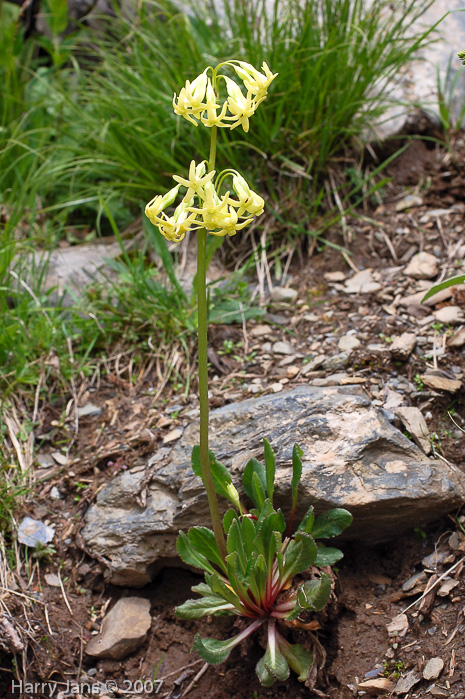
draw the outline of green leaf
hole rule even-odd
[[[291,540],[284,554],[284,580],[292,580],[297,574],[302,572],[314,564],[317,553],[317,547],[312,537],[304,533],[300,533],[298,538]]]
[[[211,638],[202,639],[198,633],[194,639],[194,645],[201,658],[206,662],[213,664],[218,664],[226,660],[232,650],[237,643],[235,637],[221,641]]]
[[[184,532],[180,532],[176,545],[178,553],[181,559],[188,565],[202,569],[209,573],[215,573],[215,570],[206,557],[194,549],[193,549],[187,536]]]
[[[261,505],[254,499],[253,482],[253,475],[256,473],[260,481],[263,492],[263,500],[265,499],[266,481],[266,475],[264,467],[256,458],[250,459],[245,468],[242,476],[244,491],[257,508],[261,509],[263,502]]]
[[[264,447],[265,466],[266,478],[266,494],[272,505],[273,503],[274,484],[276,467],[275,456],[273,450],[270,444],[266,438],[263,439]]]
[[[298,676],[299,681],[304,682],[307,680],[310,669],[313,663],[313,658],[312,653],[308,651],[300,644],[290,644],[280,637],[278,641],[280,649],[287,661],[290,667]]]
[[[214,594],[220,596],[228,602],[236,607],[236,608],[241,609],[240,604],[240,600],[237,594],[216,574],[213,574],[211,580],[211,587]]]
[[[274,621],[270,620],[268,628],[268,645],[263,660],[265,668],[278,680],[285,681],[289,676],[290,672],[288,663],[284,655],[281,653],[277,639],[277,635]]]
[[[260,605],[265,596],[267,575],[267,565],[264,556],[260,553],[257,557],[253,566],[250,577],[250,588],[258,604]]]
[[[256,530],[254,522],[251,518],[247,516],[243,516],[240,523],[241,525],[241,537],[244,548],[246,552],[247,558],[251,558],[250,557],[254,551],[255,547],[254,543],[256,534]]]
[[[312,534],[313,527],[314,521],[314,510],[313,506],[310,506],[303,518],[299,526],[297,531],[304,531],[309,534]]]
[[[229,530],[231,525],[234,520],[238,521],[238,516],[236,511],[231,508],[226,511],[226,512],[223,518],[223,528],[226,535],[228,535]]]
[[[234,605],[227,602],[223,599],[217,596],[205,596],[200,599],[194,599],[188,600],[181,605],[175,608],[175,613],[178,618],[187,619],[197,619],[207,615],[214,615],[221,611],[225,613],[229,611],[230,613],[235,609]]]
[[[224,465],[217,461],[212,451],[209,451],[209,463],[213,481],[215,492],[231,502],[240,510],[239,494],[232,482],[231,476],[228,470]],[[193,447],[191,461],[193,473],[203,480],[200,458],[200,448],[198,445]]]
[[[330,577],[322,572],[320,580],[312,580],[308,581],[299,587],[297,594],[297,599],[298,603],[302,609],[309,609],[312,611],[320,611],[327,603],[331,594],[332,582]]]
[[[266,667],[263,656],[258,662],[256,666],[256,673],[260,682],[262,686],[266,687],[270,687],[274,684],[276,680],[272,673]]]
[[[315,561],[315,565],[319,567],[331,566],[343,558],[343,553],[339,549],[325,546],[323,544],[317,543],[317,556]]]
[[[293,510],[297,500],[298,490],[298,486],[300,482],[302,473],[302,465],[301,458],[303,454],[303,451],[298,444],[294,444],[292,458],[293,476],[292,474],[291,487],[292,492]]]
[[[439,292],[452,286],[458,285],[464,283],[465,283],[465,275],[458,275],[433,286],[425,295],[422,299],[421,303],[423,303],[430,298]]]
[[[232,523],[229,529],[227,540],[227,549],[228,553],[237,553],[242,571],[245,572],[247,561],[247,557],[241,535],[241,528],[237,519],[232,522]]]
[[[212,594],[211,586],[204,582],[203,582],[191,587],[192,591],[204,596],[211,596]]]
[[[188,538],[192,547],[202,554],[212,563],[220,568],[224,572],[226,572],[226,565],[219,551],[213,531],[205,527],[199,526],[193,526],[188,533]]]
[[[223,298],[212,305],[209,310],[208,320],[212,323],[227,324],[238,323],[242,324],[246,320],[263,316],[265,312],[262,308],[248,306],[242,301],[238,299],[228,298]]]
[[[266,496],[265,490],[259,476],[257,472],[253,472],[252,477],[252,489],[253,501],[259,509],[263,508]]]
[[[335,508],[324,513],[317,517],[313,527],[312,534],[313,538],[330,538],[338,535],[339,534],[352,523],[353,517],[347,510],[340,508]]]

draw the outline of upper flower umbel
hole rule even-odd
[[[267,64],[263,62],[262,73],[249,63],[242,61],[228,61],[219,65],[216,69],[208,68],[191,82],[187,81],[178,96],[174,95],[173,100],[173,106],[175,113],[182,116],[192,123],[197,126],[199,122],[208,127],[234,128],[241,125],[246,133],[249,129],[249,120],[260,104],[267,97],[267,89],[277,74],[273,74]],[[217,71],[224,66],[231,66],[242,81],[246,90],[245,96],[236,81]],[[222,102],[219,98],[218,91],[220,79],[225,80],[228,97]],[[212,78],[207,75],[208,71],[212,71]]]

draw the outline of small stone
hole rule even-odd
[[[78,408],[77,412],[79,418],[95,416],[99,416],[102,411],[100,407],[90,403]]]
[[[298,295],[298,291],[294,289],[290,288],[278,287],[274,287],[271,293],[271,297],[272,301],[279,302],[291,302],[295,300]]]
[[[429,681],[438,679],[444,667],[444,661],[439,657],[434,657],[429,660],[426,665],[423,671],[423,678]]]
[[[405,636],[409,628],[409,624],[407,614],[401,613],[394,618],[386,627],[388,632],[389,637],[401,637]]]
[[[382,692],[383,693],[392,693],[396,686],[394,682],[387,678],[379,678],[375,679],[371,679],[364,681],[358,685],[358,689],[363,691],[370,695],[377,695]]]
[[[359,339],[353,335],[346,335],[341,337],[338,343],[338,348],[343,352],[351,352],[356,349],[357,349],[362,345]]]
[[[419,682],[421,678],[414,672],[416,671],[411,671],[404,676],[399,679],[395,688],[394,693],[398,695],[407,694],[413,686]]]
[[[454,589],[461,583],[457,580],[450,578],[448,579],[446,578],[438,590],[437,594],[441,597],[447,597],[453,589]],[[430,679],[435,679],[434,677]]]
[[[314,370],[322,366],[326,359],[325,355],[318,355],[312,358],[302,366],[302,374],[305,375]]]
[[[427,291],[427,289],[402,297],[399,302],[401,306],[426,308],[425,307],[435,306],[445,300],[446,300],[452,296],[452,288],[447,288],[440,291],[422,303],[422,301]]]
[[[438,686],[434,684],[427,689],[427,693],[431,694],[434,697],[438,697],[442,698],[445,697],[449,697],[450,695],[449,691],[444,688]]]
[[[444,550],[436,550],[422,560],[422,564],[425,569],[432,570],[436,570],[438,566],[444,562],[447,557],[448,552]]]
[[[288,366],[286,370],[286,374],[288,378],[293,378],[298,374],[300,370],[298,366],[294,365],[290,365],[292,366]]]
[[[410,577],[406,582],[404,582],[401,589],[405,592],[409,591],[413,589],[419,585],[425,583],[426,585],[427,577],[426,572],[422,571]]]
[[[432,450],[431,442],[428,438],[429,432],[426,422],[423,415],[419,409],[415,407],[398,407],[395,412],[398,415],[418,446],[419,446],[426,455],[430,454]]]
[[[272,344],[272,351],[274,354],[287,355],[295,354],[295,350],[290,343],[286,342],[279,341]]]
[[[412,194],[408,194],[399,201],[395,205],[396,212],[401,212],[413,207],[419,207],[423,205],[423,200],[420,196]]]
[[[183,431],[183,430],[179,428],[175,428],[166,434],[163,439],[163,444],[167,444],[176,441],[181,437],[182,437]]]
[[[52,587],[60,587],[60,581],[59,576],[53,573],[48,573],[44,575],[44,579],[47,584]]]
[[[344,368],[347,364],[349,359],[349,355],[343,351],[342,353],[335,355],[329,357],[324,360],[323,365],[323,369],[327,371],[332,371]]]
[[[459,325],[465,322],[465,315],[462,308],[458,306],[447,306],[438,310],[433,313],[437,321],[449,325]]]
[[[407,333],[407,332],[395,337],[389,349],[393,357],[402,361],[406,361],[415,348],[417,341],[417,336],[413,333]]]
[[[340,271],[334,271],[332,272],[328,272],[324,274],[324,278],[327,282],[332,283],[342,282],[346,280],[347,276],[344,272]]]
[[[49,468],[55,465],[55,461],[54,460],[50,454],[38,454],[36,458],[37,463],[41,466],[40,467],[44,469]]]
[[[55,535],[55,530],[42,522],[26,516],[22,521],[18,529],[17,536],[19,542],[28,546],[34,548],[38,545],[45,545],[51,542]]]
[[[68,464],[68,457],[60,452],[56,451],[58,452],[53,452],[51,456],[52,456],[56,463],[60,465],[65,466]]]
[[[273,393],[277,393],[283,390],[283,385],[280,383],[274,383],[269,386],[269,387]]]
[[[374,281],[372,275],[372,270],[369,268],[357,273],[345,283],[345,291],[350,294],[367,293],[372,293],[378,291],[382,288],[379,283]]]
[[[91,668],[87,670],[87,674],[90,678],[91,677],[96,675],[98,671],[97,668]]]
[[[390,411],[396,411],[396,409],[404,403],[406,399],[404,395],[396,391],[393,391],[388,389],[386,393],[385,399],[383,405],[384,409]]]
[[[313,379],[310,383],[311,385],[320,387],[341,385],[343,381],[348,378],[346,373],[337,373],[326,377]]]
[[[448,543],[449,547],[453,550],[464,550],[465,546],[465,535],[461,532],[453,532],[449,538]]]
[[[420,252],[413,256],[405,270],[405,275],[417,279],[430,279],[438,274],[438,261],[436,257],[430,253],[426,252]]]
[[[465,343],[465,328],[462,328],[454,333],[452,337],[448,339],[447,344],[448,347],[462,347]]]
[[[461,386],[461,381],[452,379],[448,379],[443,377],[430,374],[425,375],[421,375],[421,379],[425,385],[433,389],[438,390],[442,390],[450,392],[455,393],[460,390]]]
[[[272,330],[271,326],[264,324],[260,324],[255,326],[251,329],[250,333],[252,337],[257,338],[263,337],[272,333]]]
[[[85,651],[89,656],[120,660],[134,651],[144,643],[151,625],[150,603],[148,599],[136,597],[127,597],[119,600],[103,620],[99,635],[92,638],[87,644]]]
[[[62,496],[57,486],[53,486],[50,492],[50,496],[51,498],[56,500],[60,500]]]

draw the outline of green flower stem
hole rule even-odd
[[[208,324],[207,292],[206,287],[207,233],[206,229],[199,229],[198,234],[197,272],[198,326],[198,357],[199,379],[200,425],[200,461],[203,481],[207,495],[213,529],[220,554],[224,559],[227,554],[226,544],[224,536],[217,498],[214,487],[209,460],[209,437],[208,433],[209,423],[208,376],[208,361],[207,357],[208,345],[207,331]],[[217,127],[212,127],[211,132],[210,158],[208,167],[210,172],[215,167]]]

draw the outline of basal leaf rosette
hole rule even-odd
[[[244,177],[234,170],[226,170],[220,173],[215,181],[216,170],[206,173],[207,165],[206,161],[197,164],[192,160],[187,179],[176,175],[172,177],[178,184],[165,194],[154,197],[145,207],[145,214],[167,240],[177,243],[182,241],[187,232],[194,231],[203,228],[209,233],[216,236],[232,236],[247,226],[264,211],[264,199],[250,188]],[[175,203],[181,188],[186,189],[184,196],[170,216],[164,210]],[[230,189],[221,194],[227,181],[231,181],[231,187],[235,196],[231,194]]]
[[[312,653],[301,645],[289,643],[280,631],[287,626],[303,626],[301,615],[307,612],[318,612],[328,603],[332,589],[332,577],[323,569],[341,559],[343,553],[316,540],[336,536],[351,523],[352,517],[346,510],[337,508],[314,517],[313,506],[309,508],[295,531],[288,530],[295,513],[296,494],[302,471],[301,450],[296,444],[293,452],[292,511],[287,524],[281,510],[273,506],[275,459],[271,445],[264,439],[265,465],[253,458],[248,462],[243,473],[243,492],[254,503],[250,511],[245,507],[226,467],[210,453],[210,465],[216,492],[234,505],[224,515],[223,524],[228,552],[225,558],[220,555],[213,532],[205,527],[193,526],[187,534],[181,531],[177,544],[178,553],[185,563],[204,570],[205,582],[192,588],[201,598],[189,600],[177,608],[176,613],[181,618],[194,619],[209,615],[237,615],[247,621],[247,627],[234,637],[224,640],[195,636],[194,647],[205,661],[214,664],[224,661],[234,647],[261,627],[266,630],[267,646],[265,654],[255,669],[263,686],[270,686],[277,680],[286,680],[292,668],[302,682],[306,680],[313,661]],[[192,467],[195,474],[202,477],[198,447],[193,450]],[[296,577],[308,577],[304,582],[296,582]]]
[[[208,127],[217,127],[233,129],[240,126],[248,133],[250,118],[267,95],[268,88],[277,75],[272,73],[268,65],[264,62],[260,71],[247,62],[232,60],[220,64],[214,69],[209,66],[191,82],[188,79],[178,95],[173,96],[173,107],[176,114],[182,116],[196,126],[200,123]],[[219,71],[227,66],[234,70],[237,76],[242,82],[242,87],[234,80]],[[221,101],[219,95],[221,88],[222,82],[226,90],[225,100]]]

